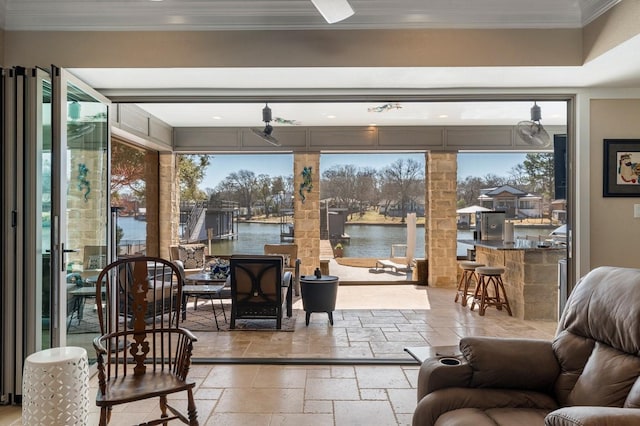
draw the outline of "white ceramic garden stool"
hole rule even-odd
[[[22,425],[65,426],[73,425],[84,426],[88,424],[89,402],[89,370],[87,354],[85,348],[75,347],[62,347],[49,349],[37,352],[28,356],[25,362],[23,373]]]

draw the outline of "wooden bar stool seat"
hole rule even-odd
[[[476,303],[479,305],[479,315],[484,316],[487,306],[494,306],[499,310],[506,309],[511,317],[512,313],[510,306],[505,290],[502,278],[505,268],[501,267],[482,266],[475,269],[478,280],[472,304],[470,309],[473,310]],[[489,287],[493,288],[491,294],[489,292]]]
[[[481,267],[486,265],[481,263],[472,261],[463,261],[459,263],[462,270],[462,274],[454,301],[456,304],[461,296],[461,305],[466,306],[468,297],[475,294],[473,288],[470,290],[473,280],[473,287],[477,286],[478,278],[475,271],[477,267]]]

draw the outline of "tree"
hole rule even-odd
[[[358,210],[361,216],[363,216],[367,207],[375,203],[377,204],[377,195],[378,191],[377,186],[377,173],[375,169],[369,167],[359,168],[356,174],[355,189],[353,197],[354,201],[358,204]]]
[[[325,183],[321,185],[321,189],[325,198],[332,198],[336,207],[344,207],[348,208],[350,213],[351,203],[356,192],[356,187],[357,169],[355,165],[336,165],[324,171],[323,176]]]
[[[191,201],[206,200],[207,196],[206,192],[197,188],[204,178],[206,170],[210,163],[210,155],[184,155],[178,155],[178,167],[180,186],[180,196],[182,201]]]
[[[522,164],[518,164],[509,170],[509,174],[508,183],[513,186],[530,192],[533,190],[529,186],[529,181],[528,176]]]
[[[262,201],[264,208],[264,212],[267,219],[270,213],[271,208],[273,203],[273,198],[272,181],[270,176],[265,174],[257,175],[256,184],[256,196],[257,200]]]
[[[257,179],[253,171],[245,170],[239,170],[228,175],[218,186],[219,192],[225,192],[230,195],[235,194],[240,205],[247,208],[247,216],[252,218],[252,207],[257,189]]]
[[[145,192],[144,169],[145,151],[123,143],[113,142],[111,153],[111,181],[110,183],[112,198],[119,199],[119,192],[126,189],[130,191],[138,197],[143,197]]]
[[[541,194],[549,199],[553,198],[554,182],[554,153],[527,153],[522,166],[528,178],[528,183],[532,192],[536,192]]]
[[[290,187],[287,177],[281,176],[276,176],[271,179],[271,183],[272,199],[277,199],[278,203],[273,203],[277,213],[281,213],[281,209],[283,208],[283,204],[285,199],[285,194],[291,193],[292,187]]]
[[[463,180],[459,180],[457,183],[457,191],[458,207],[460,208],[470,206],[478,203],[478,198],[482,189],[487,188],[484,180],[480,177],[472,176],[468,176]]]
[[[528,153],[525,158],[522,167],[528,177],[529,183],[529,191],[541,194],[543,199],[543,204],[550,208],[550,201],[553,197],[554,193],[554,153]]]
[[[387,195],[394,191],[400,204],[401,212],[401,220],[404,223],[408,208],[409,203],[411,199],[422,194],[422,189],[420,184],[423,180],[424,172],[424,166],[413,159],[398,159],[389,166],[384,168],[381,173],[381,178]]]

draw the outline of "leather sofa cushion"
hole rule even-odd
[[[596,343],[595,347],[573,389],[569,395],[568,400],[568,405],[623,407],[629,393],[640,373],[640,358],[621,352],[601,343]]]
[[[474,408],[468,408],[460,409],[448,412],[439,417],[434,426],[492,426],[533,425],[543,425],[545,417],[550,410],[542,409],[512,408],[507,407],[503,408],[494,408],[485,410]]]
[[[550,392],[560,371],[559,365],[552,349],[551,342],[542,340],[522,339],[487,339],[471,337],[466,337],[460,340],[460,349],[473,371],[471,382],[472,387],[479,386],[483,387],[523,389]],[[537,356],[530,356],[533,352]]]
[[[541,410],[545,415],[559,407],[551,396],[540,392],[502,389],[474,388],[451,387],[440,389],[428,394],[418,402],[418,406],[424,408],[414,412],[413,425],[440,425],[439,419],[448,412],[458,413],[465,408],[474,408],[482,411],[496,408],[513,408],[515,414],[521,409],[526,410]],[[523,423],[513,422],[512,425],[527,426],[531,423]],[[485,423],[476,423],[471,422],[458,424],[476,425]]]
[[[629,394],[625,402],[624,407],[629,408],[640,408],[640,377],[635,382],[631,389]]]
[[[640,304],[640,291],[636,291],[640,284],[640,275],[636,269],[609,267],[600,267],[592,271],[583,277],[571,294],[559,323],[559,330],[565,329],[570,333],[604,343],[614,348],[630,354],[640,354],[640,327],[636,327],[637,321],[637,308]]]
[[[556,337],[553,342],[553,349],[556,356],[561,367],[561,373],[556,381],[554,388],[557,400],[562,405],[568,405],[568,396],[574,387],[587,362],[593,350],[595,343],[592,339],[577,336],[566,331],[562,331]]]

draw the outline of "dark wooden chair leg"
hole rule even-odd
[[[192,426],[199,426],[199,423],[197,419],[197,411],[193,395],[193,393],[192,389],[188,389],[188,413],[189,425]]]

